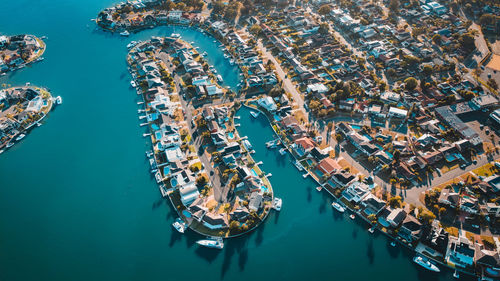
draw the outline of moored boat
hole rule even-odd
[[[353,214],[352,213],[349,217],[353,220],[355,219],[355,215]]]
[[[345,212],[345,208],[341,206],[338,202],[333,202],[331,205],[338,211],[341,213],[344,213]]]
[[[134,88],[137,86],[135,82],[136,81],[131,80],[130,83],[130,85]]]
[[[19,141],[23,139],[26,135],[21,133],[21,134],[17,136],[16,141]]]
[[[375,229],[374,225],[373,227],[369,228],[368,230],[372,235],[374,233]]]
[[[170,37],[175,38],[180,38],[181,36],[181,35],[176,33],[172,33],[170,36]]]
[[[280,198],[275,197],[273,203],[273,207],[276,211],[280,211],[282,206],[282,199]]]
[[[281,155],[285,155],[286,153],[286,149],[285,148],[281,148],[279,151],[279,152]]]
[[[122,32],[121,31],[120,35],[126,37],[127,37],[131,34],[126,30]]]
[[[436,272],[440,272],[440,269],[435,265],[427,258],[421,256],[417,256],[415,257],[414,257],[413,261],[419,265],[429,270]]]
[[[177,218],[173,224],[171,225],[180,233],[184,233],[187,227],[185,222],[180,218]]]
[[[58,105],[62,104],[62,97],[61,96],[57,96],[55,100],[56,104]]]
[[[258,118],[259,112],[250,111],[250,115],[251,113],[252,117],[256,118],[257,116]]]
[[[208,248],[223,249],[224,245],[223,239],[221,238],[207,238],[209,239],[205,239],[196,241],[197,244]]]

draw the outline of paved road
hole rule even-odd
[[[192,140],[200,160],[203,164],[204,168],[208,175],[214,190],[214,197],[217,202],[221,202],[228,196],[223,196],[228,192],[221,185],[220,178],[209,159],[209,157],[203,148],[202,145],[203,138],[197,134],[195,134],[195,127],[192,127],[191,122],[193,118],[192,112],[194,111],[194,107],[187,101],[186,101],[181,93],[179,93],[180,101],[182,107],[184,111],[185,120],[189,121],[187,122],[187,127],[190,135],[197,138]],[[174,69],[170,66],[172,62],[171,62],[170,58],[167,53],[161,52],[159,55],[160,59],[164,62],[168,69],[170,73],[175,73]],[[175,74],[174,79],[177,90],[182,89],[179,76]]]
[[[274,63],[276,73],[280,79],[283,83],[283,87],[285,91],[291,94],[296,104],[303,113],[305,117],[305,122],[309,122],[309,118],[308,113],[304,108],[304,101],[301,95],[297,90],[294,84],[289,78],[285,77],[286,75],[279,62],[275,58],[263,45],[260,38],[257,43],[257,49],[261,52],[262,56],[268,60],[270,60]]]

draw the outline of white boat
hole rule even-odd
[[[413,261],[419,265],[429,270],[436,272],[440,272],[440,269],[435,265],[427,258],[421,256],[417,256],[415,257],[414,257]]]
[[[202,53],[202,56],[207,56],[209,54],[205,51],[206,52]]]
[[[374,225],[373,227],[369,228],[368,230],[372,235],[374,233],[375,229]]]
[[[8,142],[10,143],[7,143],[6,147],[9,148],[13,146],[15,144],[12,142]]]
[[[317,188],[316,186],[316,190],[319,192],[322,191],[323,187],[322,186],[318,186]]]
[[[199,240],[195,242],[198,244],[198,245],[210,248],[221,249],[223,249],[224,245],[223,240],[222,238],[208,238],[210,239]]]
[[[127,37],[131,34],[126,30],[122,32],[121,31],[120,35],[126,37]]]
[[[24,134],[20,134],[16,139],[16,141],[19,141],[23,139],[26,135]]]
[[[185,222],[180,218],[177,218],[173,224],[171,225],[180,233],[184,233],[187,227]]]
[[[63,104],[62,103],[62,97],[61,96],[57,96],[55,100],[57,105]]]
[[[135,82],[136,81],[131,80],[130,83],[130,85],[134,88],[137,86]]]
[[[170,36],[170,37],[175,38],[180,38],[181,36],[181,35],[176,33],[172,33]]]
[[[338,202],[333,202],[331,205],[338,211],[341,213],[344,213],[345,212],[345,208],[341,206]]]
[[[460,276],[458,270],[455,270],[453,276],[454,278],[459,279]]]
[[[129,50],[136,46],[137,44],[137,42],[136,41],[132,41],[127,45],[127,49],[129,49]]]
[[[1,155],[4,151],[5,150],[0,150],[0,153]]]
[[[303,169],[303,167],[298,160],[295,160],[295,162],[293,162],[296,168],[300,171],[304,170]]]
[[[396,243],[397,242],[393,241],[389,244],[393,247],[397,246],[396,245]]]
[[[227,54],[222,55],[224,56],[224,58],[228,59],[229,57],[229,55]]]
[[[282,206],[282,199],[275,197],[273,203],[273,207],[276,211],[280,211]]]
[[[230,65],[234,65],[235,63],[234,59],[231,59],[230,61]]]
[[[286,153],[286,149],[285,148],[281,148],[279,151],[279,152],[281,155],[285,155]]]
[[[306,173],[302,175],[304,177],[302,178],[307,178],[309,175],[309,173]]]
[[[216,76],[218,82],[221,83],[223,82],[223,79],[221,75],[220,74]]]
[[[250,113],[254,118],[258,117],[259,113],[259,112],[250,111]]]
[[[353,221],[355,219],[355,215],[353,214],[351,214],[350,217]]]

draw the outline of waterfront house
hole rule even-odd
[[[399,226],[403,221],[406,218],[407,214],[402,208],[397,208],[393,209],[389,207],[387,209],[391,211],[385,219],[386,222],[391,226],[395,228]],[[385,225],[382,223],[381,223],[381,224]]]
[[[304,156],[305,155],[311,151],[316,145],[314,141],[309,137],[302,137],[296,140],[295,140],[293,146],[292,144],[292,148],[296,154],[300,157]]]
[[[320,161],[317,167],[315,168],[317,169],[316,173],[321,177],[325,176],[329,176],[338,171],[342,169],[342,167],[338,164],[336,160],[333,159],[328,157]]]
[[[179,188],[179,190],[181,197],[181,201],[185,206],[189,206],[193,201],[199,197],[199,192],[194,182],[191,182]]]
[[[342,196],[348,201],[352,203],[359,203],[368,193],[369,195],[369,189],[370,189],[368,185],[362,182],[356,181],[351,184],[342,192]]]
[[[475,243],[475,254],[474,258],[476,266],[477,272],[479,272],[482,280],[496,280],[500,279],[500,258],[499,254],[498,249],[494,250],[486,249],[484,245],[479,243]]]
[[[450,236],[446,256],[446,261],[449,263],[454,264],[459,267],[467,268],[473,265],[474,261],[475,249],[472,244],[467,238],[462,236],[458,238]]]
[[[272,98],[272,97],[267,96],[257,100],[258,105],[262,107],[268,111],[269,112],[273,112],[277,110],[277,106]]]
[[[203,221],[203,225],[213,230],[216,229],[223,229],[229,227],[227,215],[226,214],[222,214],[206,213],[203,218],[202,221]]]
[[[403,221],[399,230],[398,235],[404,239],[409,242],[417,241],[421,238],[422,234],[422,225],[418,219],[412,215],[408,215]]]
[[[263,200],[263,196],[260,193],[256,192],[252,192],[249,199],[249,203],[248,207],[250,211],[252,211],[256,212],[261,208]]]
[[[361,200],[360,204],[364,209],[363,211],[366,216],[368,216],[372,214],[377,215],[380,211],[384,209],[386,202],[380,199],[371,193],[369,193]]]

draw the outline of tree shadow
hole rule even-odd
[[[182,238],[182,234],[176,231],[171,231],[171,235],[169,245],[170,248],[172,248],[176,242],[180,242]]]
[[[275,224],[278,224],[279,216],[280,216],[280,212],[278,211],[279,212],[275,212],[274,217],[275,218],[274,221]]]
[[[243,271],[248,261],[248,250],[246,246],[248,240],[247,236],[240,237],[231,239],[230,243],[227,243],[224,254],[224,259],[222,264],[221,273],[221,279],[223,279],[230,267],[232,258],[235,254],[239,254],[238,259],[238,266],[240,271]]]
[[[154,210],[160,207],[163,203],[164,199],[162,198],[158,199],[157,201],[153,202],[152,206],[152,210]]]
[[[263,232],[266,224],[265,223],[261,223],[258,227],[257,229],[257,233],[255,241],[256,242],[256,246],[260,246],[262,244],[263,240]]]
[[[312,200],[312,193],[311,188],[307,187],[309,188],[306,188],[306,192],[307,194],[306,198],[308,203],[310,203]]]
[[[368,241],[367,251],[367,255],[369,262],[369,264],[373,264],[374,263],[374,259],[375,255],[373,244],[373,239],[370,238]]]
[[[221,250],[217,249],[207,248],[200,246],[195,251],[196,255],[197,255],[208,262],[208,263],[212,263],[219,255],[221,252]]]
[[[391,258],[396,259],[399,255],[401,251],[401,247],[397,247],[399,246],[397,245],[394,247],[390,245],[391,241],[392,240],[387,239],[386,247],[389,254]]]

